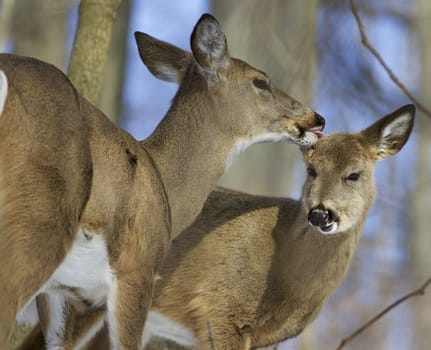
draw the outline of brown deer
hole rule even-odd
[[[83,308],[95,308],[106,304],[111,348],[138,349],[141,343],[141,336],[151,299],[154,280],[172,239],[180,233],[195,219],[217,179],[239,151],[256,142],[285,140],[304,145],[315,142],[324,124],[323,118],[290,97],[273,85],[266,74],[237,59],[229,56],[225,37],[219,24],[211,15],[203,15],[196,25],[191,36],[192,54],[142,33],[135,34],[142,60],[155,76],[164,80],[180,82],[178,91],[167,114],[150,137],[141,143],[115,126],[96,108],[79,95],[66,76],[54,67],[38,60],[11,55],[0,55],[0,292],[0,349],[8,349],[10,333],[16,317],[36,302],[47,349],[61,349],[70,347],[66,340],[73,324],[74,314]]]
[[[397,153],[407,141],[412,129],[415,108],[408,104],[358,133],[339,133],[323,137],[314,146],[302,148],[307,171],[301,199],[263,197],[221,189],[212,192],[195,222],[173,242],[168,256],[159,274],[161,278],[156,283],[153,304],[146,324],[143,339],[144,344],[153,336],[169,339],[183,346],[198,349],[251,349],[270,345],[298,335],[319,313],[324,302],[340,283],[348,269],[356,248],[367,213],[375,198],[374,167],[376,161]],[[96,324],[95,319],[103,320],[103,311],[84,316],[76,325],[74,340],[84,339],[83,335]],[[109,343],[105,330],[96,335],[87,349],[105,349]],[[29,345],[42,337],[36,328],[27,341]]]

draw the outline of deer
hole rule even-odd
[[[173,241],[156,283],[153,301],[143,335],[144,345],[158,338],[158,349],[162,338],[178,344],[181,348],[202,349],[235,349],[246,350],[269,346],[296,336],[317,317],[324,303],[340,284],[349,268],[359,241],[364,223],[376,196],[374,174],[375,162],[398,153],[407,141],[413,128],[415,109],[413,105],[406,105],[382,118],[360,132],[354,133],[340,132],[320,137],[315,144],[301,147],[307,175],[304,182],[300,199],[280,198],[248,194],[218,187],[210,195],[195,222]],[[103,310],[82,314],[73,332],[74,341],[82,338],[104,314]],[[110,347],[105,326],[87,345],[84,349],[104,349]],[[41,337],[40,330],[36,326],[25,342],[35,345]]]
[[[154,131],[147,139],[140,141],[115,125],[81,95],[63,73],[53,66],[33,58],[4,54],[0,55],[0,288],[0,349],[9,349],[11,331],[15,320],[36,313],[41,322],[45,348],[66,350],[75,317],[83,309],[95,309],[105,306],[111,349],[139,349],[146,317],[150,307],[155,278],[173,239],[194,221],[217,180],[240,152],[252,144],[260,142],[285,141],[305,145],[315,142],[324,126],[324,118],[277,88],[265,73],[229,55],[226,38],[218,21],[212,15],[204,14],[195,25],[190,39],[191,53],[141,32],[136,32],[135,37],[142,61],[156,78],[180,84],[168,111]]]

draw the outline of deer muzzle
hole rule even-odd
[[[323,130],[325,126],[325,119],[319,114],[312,111],[312,117],[307,120],[308,121],[295,122],[295,129],[297,130],[297,134],[292,139],[292,141],[300,145],[305,147],[310,146],[317,142],[319,138],[323,137]]]
[[[325,126],[325,119],[319,114],[315,112],[314,111],[314,115],[316,119],[316,126],[321,130],[323,130]]]
[[[308,214],[308,218],[309,224],[318,228],[321,233],[326,234],[331,234],[335,232],[338,227],[338,220],[335,213],[330,209],[326,208],[322,205],[318,205],[317,207],[311,208]]]

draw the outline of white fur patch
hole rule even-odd
[[[143,347],[148,343],[152,336],[156,336],[161,338],[170,340],[178,344],[187,348],[197,346],[197,342],[193,335],[191,331],[182,325],[170,319],[159,313],[152,311],[150,311],[146,322],[144,332],[142,338],[142,343]]]
[[[63,262],[54,273],[50,280],[49,288],[55,287],[61,285],[80,289],[80,296],[91,302],[95,306],[102,306],[106,301],[107,295],[112,283],[112,274],[108,260],[108,254],[106,244],[102,235],[89,235],[80,230],[71,249]]]
[[[318,227],[319,230],[322,234],[327,235],[335,234],[338,228],[338,223],[334,221],[329,230],[323,230],[322,228]]]
[[[65,298],[76,298],[76,295],[60,287],[69,287],[74,288],[79,292],[78,301],[84,299],[95,306],[102,306],[107,302],[108,306],[113,303],[115,292],[115,278],[109,265],[107,247],[102,235],[95,235],[87,234],[81,229],[77,234],[73,245],[60,266],[56,269],[51,277],[31,299],[19,314],[18,321],[28,321],[33,322],[37,319],[37,311],[35,307],[35,297],[40,293],[47,293],[51,298],[54,295],[61,295]],[[61,312],[62,308],[58,310],[51,310],[56,319],[55,313]],[[49,305],[52,308],[56,305]]]
[[[170,67],[166,66],[160,66],[158,67],[157,67],[156,75],[158,79],[163,80],[168,82],[179,83],[180,81],[180,73]]]
[[[409,127],[411,122],[412,116],[408,113],[399,116],[386,126],[384,128],[382,132],[382,140],[390,139],[394,137],[400,136],[405,134]]]
[[[8,90],[8,81],[6,76],[4,72],[0,70],[0,117],[2,115],[6,101]]]
[[[285,140],[291,140],[291,136],[288,134],[282,134],[273,132],[269,132],[249,139],[241,139],[237,141],[232,148],[226,160],[225,165],[225,170],[229,169],[233,162],[241,152],[242,152],[250,146],[254,144],[266,142],[275,142]]]

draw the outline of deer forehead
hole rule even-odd
[[[231,79],[237,77],[237,78],[252,79],[269,79],[265,72],[261,71],[257,69],[245,62],[239,59],[235,58],[231,58],[231,63],[229,69],[227,73]]]
[[[360,138],[355,134],[333,134],[321,138],[312,148],[304,151],[304,160],[308,163],[313,165],[316,169],[341,172],[344,170],[349,171],[358,171],[373,164],[372,160],[369,155],[367,147],[361,143]]]

